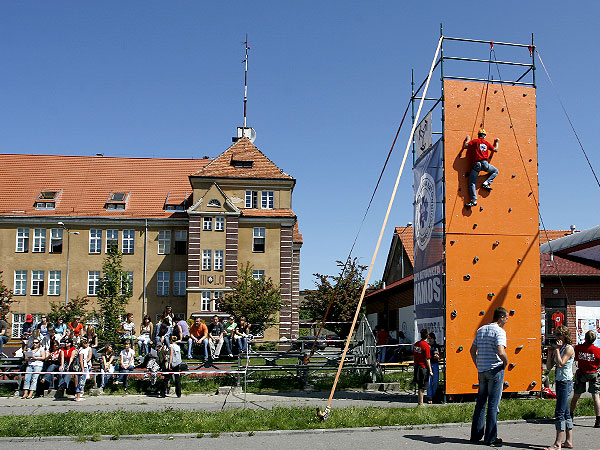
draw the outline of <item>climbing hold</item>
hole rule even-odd
[[[458,347],[457,351],[459,352],[463,351],[463,346],[462,345]]]
[[[457,108],[461,107],[461,104],[457,104]]]
[[[469,281],[471,277],[470,274],[466,274],[464,277],[464,279],[468,281],[468,279]]]
[[[519,345],[521,346],[516,347],[516,350],[520,350],[524,348],[524,345]]]
[[[499,241],[495,241],[493,244],[494,247],[496,247],[501,243]]]
[[[476,223],[474,224],[473,225],[473,229],[477,228],[477,223]]]
[[[483,316],[484,314],[485,316],[485,311],[483,310],[481,311],[480,311],[479,315]]]
[[[480,206],[480,211],[483,211],[484,210],[483,206]]]
[[[499,90],[494,90],[494,94],[496,94],[498,91]]]
[[[494,297],[495,295],[495,293],[491,292],[492,293],[488,293],[488,297]]]
[[[489,112],[490,107],[488,107],[490,106],[486,107],[486,111],[487,109]]]
[[[473,386],[474,389],[478,389],[479,385],[478,383],[474,383]]]
[[[514,174],[513,173],[511,177],[514,178],[517,176]]]
[[[517,258],[517,262],[519,265],[522,261],[522,260],[520,257],[518,260]]]
[[[510,363],[509,366],[510,368],[514,368],[517,364],[518,363]]]
[[[537,384],[537,383],[535,380],[531,382],[530,385],[531,387],[535,387]]]
[[[468,88],[466,87],[464,87],[464,91],[467,91]]]
[[[526,97],[527,95],[527,93],[523,93],[523,97]]]
[[[457,312],[458,311],[454,310],[451,312],[451,316],[453,319],[456,318],[457,314]]]
[[[511,212],[512,210],[512,208],[509,208],[508,212]]]
[[[474,264],[478,262],[479,261],[479,257],[477,256],[475,256],[473,260],[473,262]]]
[[[529,162],[532,162],[532,159],[530,157]]]
[[[451,246],[452,244],[453,246],[456,241],[455,240],[451,240],[450,242]]]
[[[501,108],[501,111],[504,112],[505,108]]]
[[[517,298],[520,298],[518,299],[522,298],[522,294],[520,293],[518,293],[517,296]]]
[[[510,310],[509,315],[512,316],[515,314],[515,310]]]

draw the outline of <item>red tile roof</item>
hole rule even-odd
[[[414,266],[414,249],[413,230],[413,226],[407,226],[405,227],[395,227],[395,232],[398,236],[401,241],[410,260],[412,265]]]
[[[291,176],[287,174],[280,169],[268,158],[247,138],[242,138],[237,141],[209,164],[196,172],[191,176],[204,177],[227,178],[247,178],[270,179],[285,179],[294,180]],[[252,162],[252,167],[242,167],[233,165],[235,161],[240,162]]]
[[[296,243],[303,243],[303,237],[301,233],[299,231],[299,226],[297,220],[293,228],[293,242]]]
[[[192,193],[188,175],[206,166],[212,160],[206,159],[179,159],[106,157],[0,154],[0,195],[2,199],[0,203],[0,215],[29,216],[140,217],[188,217],[184,212],[168,211],[163,210],[167,195],[178,203]],[[55,190],[60,191],[55,210],[35,210],[34,202],[42,190]],[[129,193],[125,210],[105,210],[105,204],[111,192]]]
[[[255,217],[296,217],[291,209],[241,209],[242,216]]]
[[[543,244],[549,241],[555,240],[571,234],[573,233],[569,230],[546,230],[540,229],[540,244]]]
[[[542,276],[564,276],[600,276],[600,265],[596,263],[586,263],[585,261],[574,258],[566,258],[555,254],[552,260],[550,253],[542,253],[540,256],[540,272]]]
[[[414,281],[414,275],[412,274],[402,279],[388,285],[384,288],[376,290],[366,295],[365,297],[374,297],[384,293],[388,293],[395,290],[400,287],[410,287]]]

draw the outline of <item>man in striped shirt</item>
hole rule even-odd
[[[504,380],[504,371],[508,364],[506,349],[507,343],[506,331],[502,329],[508,320],[508,312],[504,307],[499,307],[494,311],[493,322],[479,328],[470,350],[471,357],[478,370],[478,377],[479,383],[477,400],[473,417],[471,432],[471,442],[479,442],[483,436],[485,444],[493,447],[501,446],[502,440],[497,437],[497,418]],[[487,402],[487,414],[484,422],[484,415]]]

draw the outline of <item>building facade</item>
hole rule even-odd
[[[279,317],[280,326],[267,330],[266,338],[297,337],[300,247],[302,240],[296,216],[292,210],[292,196],[295,180],[280,169],[246,138],[240,138],[215,159],[174,159],[0,154],[2,177],[0,211],[0,251],[4,281],[14,292],[9,319],[13,327],[13,336],[18,336],[26,314],[38,314],[49,311],[51,302],[59,303],[78,296],[89,296],[93,309],[107,249],[116,244],[123,254],[123,267],[133,282],[133,295],[128,307],[137,323],[147,313],[154,321],[169,304],[180,318],[198,314],[205,318],[219,313],[216,304],[219,297],[232,290],[240,266],[252,265],[254,277],[269,277],[281,288],[283,304]]]

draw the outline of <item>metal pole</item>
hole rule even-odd
[[[414,104],[415,96],[415,92],[414,88],[415,84],[414,79],[414,69],[411,69],[411,116],[412,120],[411,124],[414,125],[415,117]],[[416,154],[415,151],[415,142],[413,138],[412,148],[413,160],[413,166],[414,166]]]
[[[534,35],[532,32],[531,39],[531,49],[532,67],[533,71],[532,75],[533,83],[533,87],[536,88],[535,69],[536,69],[535,64],[535,48],[534,39]]]
[[[527,47],[530,45],[526,44],[521,44],[502,42],[493,41],[481,40],[462,38],[448,37],[444,37],[444,39],[456,41],[466,42],[479,43],[491,44],[493,42],[494,45],[503,45],[508,46],[523,47]]]
[[[65,299],[65,306],[69,305],[68,304],[69,298],[69,267],[70,245],[70,233],[68,229],[63,225],[67,233],[67,259],[66,278]]]
[[[245,65],[245,76],[244,97],[243,110],[244,116],[243,125],[245,129],[247,126],[247,86],[248,64],[248,51],[250,47],[248,45],[248,35],[246,32],[246,39],[244,43],[245,47],[245,57],[244,61]]]

